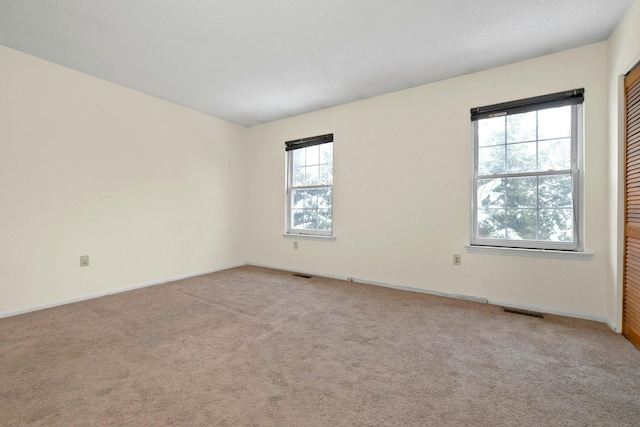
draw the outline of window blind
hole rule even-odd
[[[584,89],[576,89],[568,91],[560,92],[531,98],[474,108],[471,109],[471,120],[476,121],[482,119],[507,115],[524,113],[542,109],[559,107],[567,105],[575,105],[584,103]]]
[[[286,147],[286,151],[290,151],[303,148],[321,144],[333,142],[333,134],[327,134],[323,135],[315,136],[285,142]]]

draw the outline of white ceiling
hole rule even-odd
[[[7,46],[151,95],[243,125],[249,126],[498,66],[606,39],[632,2],[626,0],[180,0],[0,0],[0,43]]]

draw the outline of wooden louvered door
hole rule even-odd
[[[623,291],[623,323],[622,334],[640,350],[640,65],[637,65],[625,78],[625,138],[626,142],[625,157],[625,264]]]

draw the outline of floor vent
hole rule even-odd
[[[532,317],[542,319],[544,319],[544,316],[542,314],[517,310],[513,309],[503,308],[503,311],[507,313],[515,314],[519,315]]]
[[[313,276],[297,273],[293,273],[292,275],[297,277],[301,277],[307,279],[309,279]]]

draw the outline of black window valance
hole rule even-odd
[[[333,134],[327,134],[295,140],[285,142],[286,147],[286,151],[289,151],[326,143],[333,142]]]
[[[580,104],[584,102],[584,89],[576,89],[572,90],[530,98],[481,107],[471,108],[471,120],[474,121],[487,118],[528,112],[542,109],[560,107],[560,106]]]

